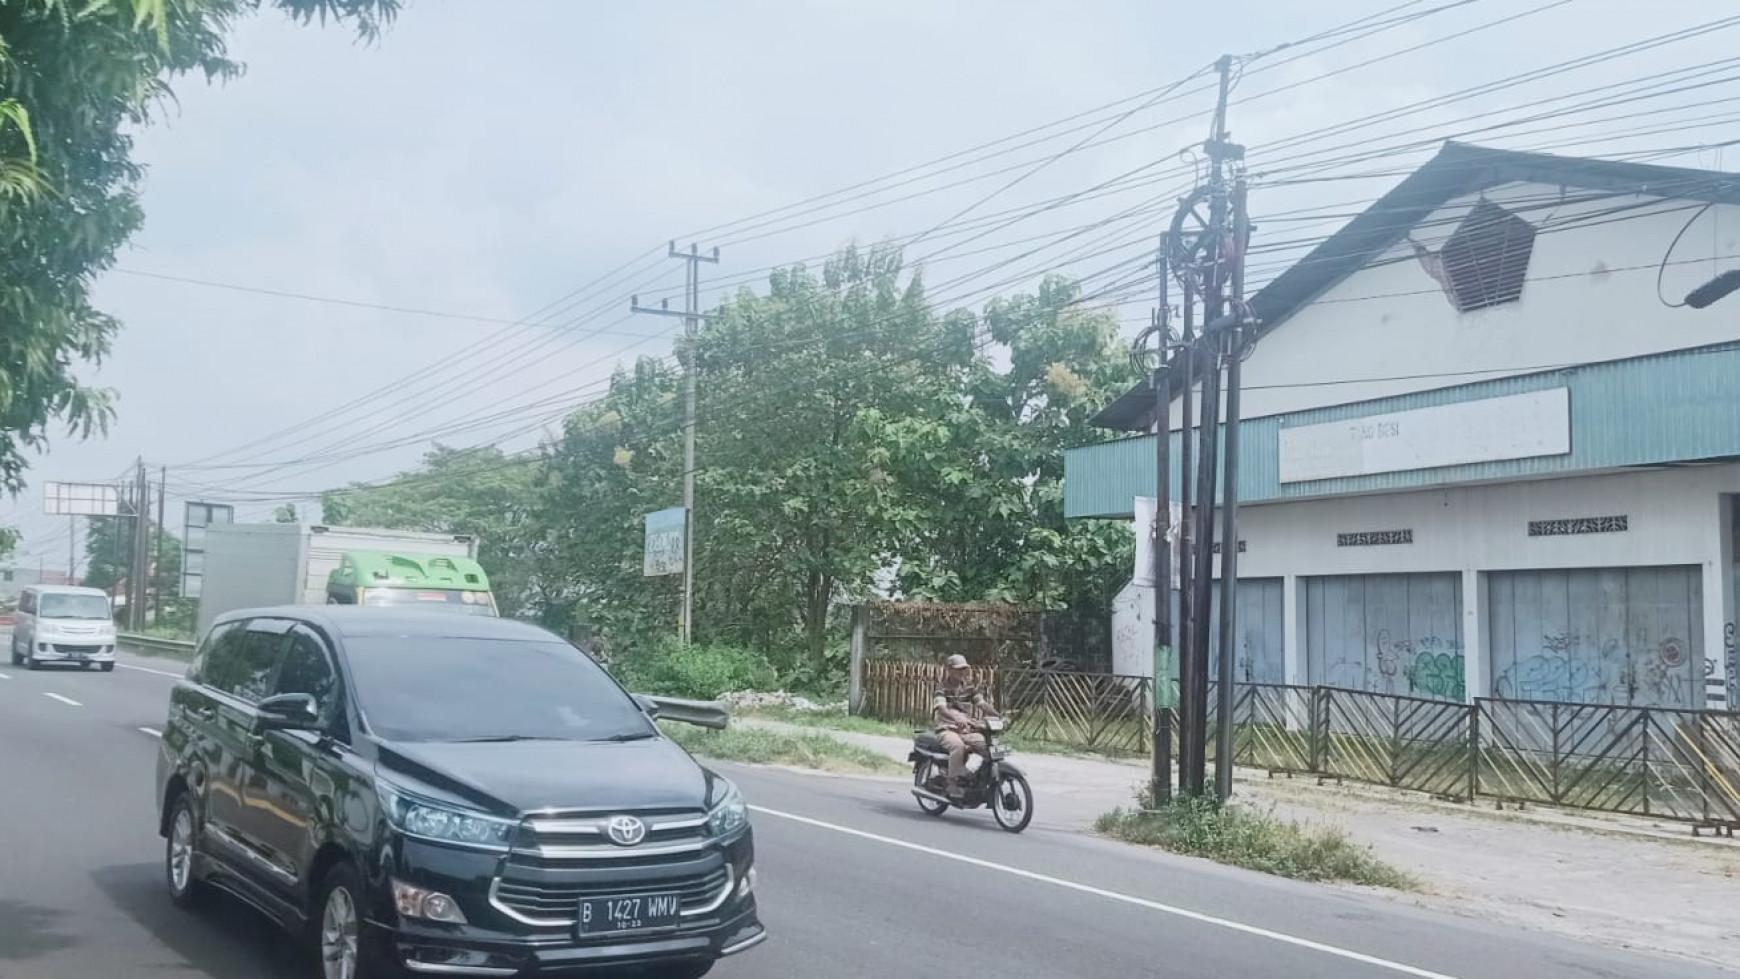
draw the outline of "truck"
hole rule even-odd
[[[486,573],[476,561],[477,541],[468,535],[329,526],[274,524],[214,524],[205,529],[198,635],[203,636],[218,616],[237,609],[303,604],[415,605],[490,616],[499,615]]]

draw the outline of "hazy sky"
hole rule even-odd
[[[145,228],[98,286],[99,301],[125,323],[111,358],[89,377],[120,392],[120,418],[107,440],[56,440],[20,498],[0,504],[0,520],[26,532],[21,561],[65,565],[66,523],[40,515],[44,479],[113,479],[137,458],[168,466],[172,515],[188,497],[240,503],[244,520],[270,512],[274,499],[409,469],[434,435],[455,446],[498,440],[523,448],[625,357],[666,354],[674,320],[627,316],[627,296],[675,296],[682,265],[645,253],[673,237],[724,248],[709,297],[771,265],[824,254],[843,243],[917,234],[979,205],[910,249],[941,299],[976,306],[998,286],[1055,268],[1086,276],[1132,325],[1146,317],[1140,266],[1169,198],[1191,180],[1180,151],[1205,135],[1210,96],[1196,80],[1151,106],[1137,100],[991,150],[1002,154],[943,173],[962,156],[823,211],[705,231],[1175,83],[1224,53],[1252,53],[1370,16],[1366,26],[1447,5],[1455,8],[1370,35],[1327,38],[1250,63],[1230,117],[1254,172],[1321,161],[1335,174],[1399,171],[1424,160],[1439,137],[1586,156],[1716,143],[1740,135],[1725,67],[1679,80],[1707,87],[1560,119],[1531,117],[1576,103],[1575,94],[1733,56],[1740,26],[1288,146],[1289,138],[1734,14],[1732,0],[1416,0],[1221,0],[1213,5],[1114,0],[930,0],[607,3],[573,0],[414,0],[378,46],[264,15],[241,24],[231,51],[250,65],[246,78],[220,87],[185,78],[163,123],[140,134],[137,155],[149,165]],[[1390,177],[1254,189],[1253,210],[1278,217],[1258,231],[1294,241],[1324,234],[1395,181]],[[138,272],[443,313],[390,312],[171,282]],[[1146,166],[1134,178],[1014,223],[994,215],[1082,191]],[[427,368],[423,376],[331,419],[266,438]],[[1718,150],[1661,157],[1676,165],[1722,167]],[[1044,165],[1076,142],[1098,142]]]

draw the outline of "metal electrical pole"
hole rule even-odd
[[[1181,679],[1180,789],[1190,796],[1205,792],[1210,670],[1210,634],[1213,630],[1217,481],[1221,448],[1222,365],[1228,366],[1227,424],[1235,429],[1238,422],[1237,361],[1241,350],[1238,327],[1242,313],[1242,272],[1233,267],[1242,257],[1242,246],[1233,246],[1228,212],[1243,212],[1228,197],[1227,165],[1242,159],[1242,149],[1229,141],[1225,123],[1234,63],[1230,55],[1219,60],[1219,96],[1205,149],[1210,161],[1208,182],[1185,197],[1173,222],[1174,251],[1187,294],[1184,363],[1191,374],[1201,360],[1203,390],[1200,422],[1197,429],[1199,457],[1192,466],[1188,396],[1185,411],[1184,486],[1195,483],[1194,512],[1185,546],[1188,582],[1180,605],[1186,606]],[[1227,508],[1223,510],[1218,672],[1217,796],[1223,800],[1230,794],[1232,689],[1235,669],[1237,531],[1236,524],[1237,433],[1230,428],[1226,436]],[[1194,286],[1203,302],[1201,335],[1193,336],[1189,324]],[[1193,237],[1185,237],[1182,228],[1193,217],[1200,225]],[[1200,217],[1198,206],[1208,204],[1207,219]],[[1227,315],[1230,297],[1235,315]]]
[[[680,639],[685,645],[690,642],[692,634],[695,556],[694,552],[696,445],[698,385],[694,343],[704,316],[699,310],[699,264],[703,262],[716,264],[720,261],[718,247],[708,255],[701,254],[696,245],[691,244],[687,252],[679,251],[674,241],[669,244],[668,255],[686,262],[685,291],[685,309],[680,312],[669,310],[666,302],[656,309],[639,306],[638,297],[631,298],[631,311],[656,315],[678,316],[684,319],[685,343],[682,355],[685,372],[684,462],[683,467],[684,553]]]
[[[1186,277],[1184,281],[1180,357],[1182,368],[1180,505],[1181,509],[1179,552],[1180,569],[1178,647],[1178,697],[1179,791],[1188,794],[1186,759],[1193,756],[1193,741],[1200,726],[1195,720],[1194,708],[1183,694],[1191,688],[1195,672],[1193,656],[1195,625],[1191,598],[1195,579],[1193,559],[1194,442],[1193,421],[1196,377],[1195,318],[1195,280]],[[1177,247],[1178,241],[1173,237],[1172,244]]]
[[[1219,655],[1216,795],[1223,803],[1232,795],[1237,634],[1239,463],[1241,411],[1241,365],[1244,358],[1244,260],[1249,231],[1245,182],[1241,177],[1235,184],[1232,194],[1232,234],[1226,264],[1229,273],[1231,316],[1226,338],[1226,420],[1223,504],[1223,545]]]
[[[139,631],[145,627],[144,606],[147,600],[146,580],[149,566],[149,520],[150,504],[148,474],[141,459],[137,464],[134,510],[135,514],[132,570],[129,577],[127,622],[132,630]]]
[[[162,547],[163,542],[167,489],[167,466],[160,466],[160,474],[158,483],[157,514],[151,554],[152,568],[152,581],[158,595],[152,622],[161,623],[166,591],[161,572],[163,554]]]

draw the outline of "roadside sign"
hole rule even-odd
[[[680,506],[647,514],[645,520],[645,549],[643,563],[643,575],[648,577],[681,574],[685,566],[685,536],[687,511]]]
[[[231,505],[189,502],[185,505],[183,542],[184,546],[182,596],[186,598],[200,598],[203,572],[204,542],[207,528],[213,524],[232,524],[234,509]]]
[[[115,516],[121,513],[121,496],[119,487],[113,485],[89,483],[45,482],[44,487],[44,513],[52,515],[85,516]]]

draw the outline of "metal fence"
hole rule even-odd
[[[1676,819],[1729,832],[1740,827],[1740,712],[1488,699],[1466,704],[1329,687],[1238,684],[1234,696],[1234,761],[1243,766],[1370,783],[1461,799],[1483,798]],[[1110,754],[1147,755],[1152,745],[1153,681],[1147,677],[1005,668],[979,670],[978,680],[1002,709],[1016,711],[1009,733],[1018,738]],[[927,664],[866,661],[862,713],[888,720],[925,724],[942,670]],[[1210,687],[1210,726],[1218,724],[1215,691]]]

